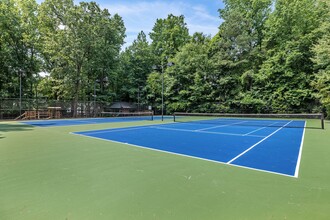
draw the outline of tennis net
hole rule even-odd
[[[320,113],[314,114],[238,114],[216,113],[188,113],[176,112],[173,114],[174,122],[198,123],[219,124],[223,124],[227,126],[250,126],[273,127],[280,127],[297,128],[301,127],[310,128],[319,128],[324,129],[324,115]]]
[[[101,116],[104,117],[119,118],[125,120],[125,119],[134,120],[153,120],[154,113],[152,112],[154,111],[148,111],[144,112],[101,112]]]

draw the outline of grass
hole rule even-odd
[[[122,127],[160,123],[155,121],[153,122],[116,123],[60,127],[39,128],[12,122],[0,122],[0,219],[77,219],[81,220],[90,219],[223,219],[330,219],[330,159],[330,121],[325,122],[326,129],[306,129],[299,178],[293,178],[174,155],[70,134],[70,132],[116,127]]]

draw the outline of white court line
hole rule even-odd
[[[229,135],[234,136],[243,136],[243,134],[228,133],[220,132],[215,132],[203,131],[197,130],[181,129],[170,128],[154,126],[149,126],[152,128],[164,130],[166,130],[180,131],[187,132],[199,133],[216,134]],[[256,137],[263,138],[266,136],[252,135],[245,135],[248,137]]]
[[[148,150],[164,153],[180,156],[186,157],[188,158],[199,159],[204,161],[213,162],[220,164],[228,165],[230,166],[248,169],[248,170],[259,171],[266,173],[274,174],[287,177],[294,177],[294,176],[286,174],[274,172],[250,167],[233,164],[229,164],[224,162],[199,157],[182,154],[169,151],[161,150],[150,147],[149,147],[138,145],[116,141],[108,139],[101,138],[90,136],[83,134],[79,134],[71,132],[69,133],[71,134],[89,138],[105,141],[110,142],[121,144],[125,144],[126,145],[135,147]]]
[[[231,160],[226,163],[229,164],[230,164],[237,159],[252,149],[256,146],[258,145],[273,135],[283,128],[287,125],[293,121],[291,120],[282,127],[281,127],[272,133],[261,140],[255,144],[253,145],[249,148],[237,156]]]
[[[242,121],[240,122],[234,123],[223,125],[215,126],[201,129],[193,130],[196,131],[202,131],[211,129],[216,128],[224,127],[233,125],[240,124],[247,122],[248,121]]]
[[[303,133],[300,146],[299,155],[298,153],[298,158],[295,171],[294,177],[298,178],[299,171],[301,159],[302,153],[303,144],[304,138],[306,127],[306,122],[305,120]]]
[[[264,129],[273,125],[277,123],[278,123],[280,122],[276,122],[274,123],[273,123],[267,126],[257,129],[243,135],[244,136],[251,134],[260,130]]]
[[[147,128],[151,128],[163,130],[179,131],[186,132],[200,133],[215,134],[227,135],[234,136],[239,136],[256,137],[263,138],[266,136],[252,135],[247,135],[231,133],[217,132],[202,131],[185,129],[181,129],[169,128],[157,126],[150,125],[148,126],[138,127],[128,128],[118,129],[114,128],[114,129],[101,130],[88,132],[89,131],[84,131],[87,133],[82,133],[86,135],[92,134],[105,133],[116,132],[125,131],[142,129]],[[78,132],[76,133],[81,133],[79,132]],[[84,132],[83,130],[82,132]]]

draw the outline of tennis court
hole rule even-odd
[[[132,145],[136,147],[140,147],[196,158],[252,169],[284,175],[298,177],[300,159],[304,133],[305,121],[301,120],[269,120],[247,119],[230,119],[232,118],[221,119],[202,120],[185,123],[177,123],[158,125],[98,130],[79,132],[73,133],[85,136]]]
[[[106,118],[109,122],[104,124],[102,119],[79,119],[63,121],[81,121],[73,126],[62,123],[63,120],[25,121],[33,124],[17,122],[0,122],[0,219],[172,219],[329,219],[330,214],[328,209],[330,196],[329,183],[329,121],[324,121],[325,128],[321,130],[320,119],[271,118],[246,118],[186,117],[178,114],[175,121],[168,115],[163,122],[155,115],[155,120],[132,120],[128,116],[116,122],[120,118]],[[35,122],[50,123],[46,126],[38,126]],[[51,123],[59,124],[51,127]]]

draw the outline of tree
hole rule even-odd
[[[210,43],[209,56],[213,65],[213,74],[215,79],[217,79],[218,91],[216,94],[218,102],[223,106],[221,111],[227,111],[231,108],[238,109],[242,111],[260,111],[260,105],[264,104],[258,98],[255,91],[255,76],[260,68],[264,58],[264,52],[261,46],[264,38],[263,32],[265,24],[270,12],[271,0],[225,0],[226,5],[224,9],[219,10],[220,16],[224,21],[220,26],[218,35],[215,36]],[[247,94],[249,98],[244,97]]]
[[[39,37],[37,15],[38,17],[38,6],[35,0],[4,0],[0,2],[0,85],[0,97],[19,97],[19,75],[24,73],[24,77],[20,78],[22,79],[23,96],[28,97],[32,97],[33,93],[33,85],[36,81],[35,77],[39,71],[40,66],[39,51],[40,46],[38,41]]]
[[[98,78],[100,85],[100,89],[105,98],[111,100],[114,96],[114,92],[116,89],[120,47],[123,43],[125,28],[122,20],[120,16],[116,15],[112,17],[106,9],[101,10],[95,2],[87,3],[83,2],[75,6],[72,0],[47,0],[41,4],[40,19],[40,29],[44,46],[43,51],[44,60],[46,61],[45,66],[55,81],[65,86],[61,87],[68,93],[61,92],[66,96],[58,98],[64,98],[73,99],[73,116],[76,116],[79,97],[83,97],[91,92],[91,88]],[[108,85],[108,91],[104,88]],[[109,79],[107,82],[103,79]]]
[[[136,40],[134,40],[132,45],[128,47],[125,51],[121,53],[121,58],[122,72],[120,76],[122,89],[120,91],[122,100],[129,101],[138,102],[138,96],[140,95],[141,99],[140,102],[146,102],[146,96],[140,94],[146,94],[146,87],[147,79],[148,75],[152,72],[152,67],[155,63],[155,57],[152,52],[149,44],[145,34],[142,30],[138,35]]]
[[[189,32],[186,24],[184,20],[184,15],[179,16],[175,16],[171,14],[165,19],[157,19],[151,33],[149,34],[152,41],[151,47],[155,56],[160,58],[157,64],[159,65],[163,62],[167,62],[167,59],[173,58],[182,46],[186,44],[189,40]]]
[[[266,23],[264,47],[267,51],[266,59],[262,66],[257,78],[259,89],[267,104],[274,112],[306,112],[311,111],[318,105],[310,83],[314,79],[312,59],[313,53],[311,49],[313,44],[317,42],[318,36],[314,31],[320,24],[320,14],[315,0],[276,0],[275,9]]]
[[[314,62],[314,66],[316,71],[316,77],[312,84],[317,90],[317,96],[321,101],[324,105],[326,109],[328,118],[330,117],[330,1],[324,1],[324,3],[321,1],[319,6],[321,11],[322,9],[326,15],[322,17],[322,23],[319,28],[317,28],[316,32],[321,34],[321,37],[313,47],[312,50],[315,54],[312,60]]]
[[[167,68],[167,64],[180,50],[185,44],[189,42],[190,37],[187,25],[184,20],[184,16],[175,16],[171,14],[165,19],[157,19],[152,31],[149,35],[152,40],[151,46],[152,52],[156,58],[153,65],[165,72]],[[158,72],[154,72],[149,75],[147,81],[148,96],[148,100],[156,106],[160,107],[161,99],[161,77]]]
[[[190,42],[184,45],[176,55],[173,60],[175,64],[173,67],[167,69],[165,76],[166,90],[165,94],[167,110],[170,112],[179,111],[204,111],[211,110],[204,105],[214,101],[215,93],[217,91],[212,73],[210,69],[211,64],[208,58],[208,43],[211,39],[205,36],[201,33],[195,33],[192,37]]]

